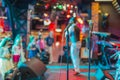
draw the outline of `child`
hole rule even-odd
[[[2,80],[4,80],[4,76],[6,72],[13,68],[13,64],[11,60],[12,60],[10,51],[9,50],[9,46],[10,48],[9,43],[9,39],[11,38],[5,38],[1,41],[0,46],[0,65],[1,63],[0,67],[0,71],[2,76]]]

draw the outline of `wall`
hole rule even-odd
[[[108,13],[110,14],[108,18],[108,27],[104,28],[102,28],[101,24],[98,24],[100,25],[99,28],[100,31],[106,31],[116,35],[120,37],[120,14],[117,13],[117,11],[115,11],[114,7],[113,7],[111,2],[106,3],[108,2],[104,3],[100,3],[100,5],[101,13],[109,12]],[[101,23],[101,15],[100,16],[100,23]]]

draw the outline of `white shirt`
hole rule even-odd
[[[15,45],[13,45],[12,52],[14,55],[20,55],[22,52],[22,47]]]

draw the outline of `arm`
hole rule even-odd
[[[1,48],[0,53],[1,57],[4,58],[10,59],[11,57],[11,56],[8,49],[6,48]]]
[[[31,46],[30,42],[27,47],[27,51],[29,51],[31,47]]]
[[[13,56],[16,52],[15,46],[16,47],[17,46],[13,45],[12,48],[12,54]]]
[[[25,54],[24,50],[23,49],[22,44],[21,42],[21,47],[20,52],[21,50],[20,55],[21,62],[25,62],[26,61]]]
[[[36,47],[39,51],[40,52],[41,52],[40,48],[39,41],[36,42]]]
[[[69,27],[68,32],[69,30],[69,36],[72,36],[73,32],[74,34],[75,28],[75,24],[73,24]]]
[[[3,48],[1,46],[0,51],[0,57],[1,57],[5,56],[3,54]]]

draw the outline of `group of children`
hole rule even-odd
[[[42,34],[40,34],[37,40],[36,40],[34,36],[30,36],[30,38],[29,43],[27,48],[28,54],[28,58],[29,60],[34,57],[37,56],[43,59],[43,58],[45,54],[45,53],[49,53],[50,57],[50,62],[48,63],[52,63],[53,61],[52,50],[53,52],[52,48],[53,50],[53,46],[52,46],[54,42],[53,34],[51,31],[48,36],[45,38],[43,38]]]
[[[25,54],[26,55],[24,50],[23,49],[22,39],[21,35],[18,34],[14,40],[14,43],[10,37],[6,37],[1,40],[0,45],[0,75],[2,75],[2,80],[6,80],[4,78],[6,72],[7,72],[11,69],[13,69],[19,66],[20,63],[21,65],[21,62],[26,62],[24,61],[29,60],[37,56],[41,57],[39,56],[42,56],[38,54],[41,54],[44,50],[45,52],[46,48],[48,49],[48,53],[50,53],[49,56],[50,54],[50,58],[49,62],[50,61],[49,63],[52,63],[53,59],[52,61],[53,58],[51,57],[52,53],[52,46],[54,42],[54,38],[52,37],[52,33],[49,33],[48,38],[47,36],[44,40],[42,37],[42,35],[39,35],[39,37],[37,41],[36,40],[34,36],[30,36],[29,39],[29,44],[28,44],[26,49],[27,49],[28,54],[25,58]]]
[[[1,68],[0,73],[2,76],[2,80],[4,80],[5,73],[9,70],[17,66],[18,64],[18,62],[24,62],[25,60],[24,54],[25,54],[23,50],[22,43],[22,39],[20,35],[17,35],[15,39],[13,45],[12,43],[12,39],[9,37],[7,37],[3,38],[1,42],[0,43],[0,70]]]

